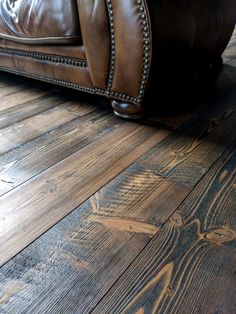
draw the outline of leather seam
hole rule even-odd
[[[80,67],[87,67],[87,61],[79,59],[73,58],[69,58],[56,55],[37,53],[39,52],[31,52],[17,49],[5,48],[0,48],[0,55],[13,56],[29,58],[34,60],[41,61],[46,61],[52,63],[59,63]]]
[[[54,43],[59,41],[62,42],[69,42],[77,40],[81,37],[79,36],[74,35],[68,36],[61,36],[35,37],[19,37],[0,33],[0,38],[18,42],[27,43],[42,44],[45,42],[52,42]]]

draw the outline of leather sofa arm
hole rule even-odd
[[[236,21],[236,0],[218,0],[213,2],[210,0],[184,0],[180,1],[176,0],[146,0],[149,9],[150,17],[152,22],[153,40],[155,51],[160,59],[163,57],[164,59],[185,60],[190,56],[192,61],[192,57],[199,61],[210,62],[220,58],[232,34]],[[175,56],[173,59],[173,50]]]
[[[148,9],[145,0],[107,0],[110,23],[111,35],[114,35],[112,39],[111,63],[108,87],[111,91],[111,95],[115,95],[121,93],[128,96],[123,100],[138,104],[141,103],[148,80],[152,56],[152,38],[149,15]]]
[[[89,68],[92,81],[93,85],[98,89],[106,89],[110,64],[110,52],[111,42],[109,30],[109,22],[105,0],[77,0],[79,14],[81,33]]]
[[[145,0],[77,0],[80,19],[82,37],[94,86],[97,87],[99,94],[99,88],[106,90],[106,95],[111,98],[128,101],[138,104],[141,102],[147,82],[151,60],[151,32],[148,12]]]
[[[155,85],[158,79],[162,81],[173,76],[178,80],[178,75],[184,72],[184,68],[194,73],[206,67],[210,67],[219,61],[222,53],[231,36],[236,20],[236,0],[216,0],[213,4],[211,0],[117,0],[77,0],[80,18],[80,26],[92,81],[97,93],[104,94],[111,98],[138,106],[142,103],[144,93],[150,80]],[[127,111],[127,107],[124,103],[124,111]]]

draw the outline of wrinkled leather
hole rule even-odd
[[[41,44],[48,43],[64,43],[77,40],[79,36],[79,27],[78,14],[76,6],[76,1],[72,0],[46,0],[41,1],[37,0],[0,0],[0,37],[1,37],[16,41]]]
[[[86,60],[86,56],[84,46],[82,45],[67,45],[58,45],[60,44],[54,45],[35,45],[27,44],[12,41],[4,39],[3,39],[1,40],[0,41],[0,48],[4,48],[15,49],[23,51],[32,51],[44,54],[55,55],[67,57],[72,58],[77,58],[82,60]]]

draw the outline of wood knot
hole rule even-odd
[[[173,294],[173,290],[169,285],[166,290],[166,291],[168,295],[172,295]]]
[[[184,224],[183,221],[182,217],[181,216],[178,212],[176,212],[172,215],[171,219],[174,224],[180,227],[181,226]]]
[[[216,229],[210,232],[205,235],[206,239],[207,239],[217,244],[219,244],[231,241],[236,237],[236,235],[234,231],[229,229],[223,228],[219,228],[221,229]]]

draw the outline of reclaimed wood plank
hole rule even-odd
[[[63,98],[57,98],[53,96],[43,96],[38,98],[22,104],[12,107],[0,112],[0,129],[5,128],[11,125],[36,115],[60,105],[64,103],[64,102]]]
[[[80,117],[81,117],[90,113],[98,109],[101,109],[103,106],[99,103],[95,105],[87,102],[82,102],[77,100],[73,100],[67,97],[67,100],[58,106],[58,108],[66,110]]]
[[[0,252],[0,265],[4,263],[56,223],[108,182],[126,168],[167,135],[167,131],[160,131],[150,128],[128,123],[80,150],[26,183],[4,195],[0,199],[0,237],[1,241]]]
[[[125,121],[116,119],[113,114],[107,115],[105,111],[100,110],[88,115],[83,119],[80,117],[60,127],[53,130],[45,135],[43,135],[30,142],[15,149],[4,155],[0,156],[0,195],[2,195],[35,176],[56,164],[87,145],[97,140],[106,134],[126,123]]]
[[[0,108],[0,112],[10,108],[13,107],[14,107],[32,100],[35,100],[40,97],[44,95],[48,94],[48,91],[43,92],[42,90],[39,90],[27,88],[28,89],[25,89],[20,92],[16,92],[2,97],[1,100]]]
[[[158,174],[186,185],[193,188],[201,178],[208,170],[211,166],[220,156],[228,145],[233,141],[236,136],[236,84],[223,94],[221,99],[204,108],[198,114],[183,125],[181,129],[171,134],[163,141],[155,146],[149,153],[140,163],[144,165],[148,164],[150,168]]]
[[[226,152],[214,166],[167,222],[153,238],[139,256],[111,289],[101,302],[96,306],[95,302],[91,301],[91,306],[87,308],[86,312],[90,312],[95,307],[93,313],[202,313],[235,313],[236,272],[236,229],[235,212],[236,196],[235,191],[236,175],[236,143]]]
[[[1,268],[0,273],[0,288],[2,292],[2,310],[13,313],[17,309],[18,313],[67,313],[84,312],[92,300],[99,301],[101,297],[114,283],[150,240],[160,227],[169,217],[190,191],[185,187],[160,177],[134,164],[123,172],[45,234]],[[9,294],[9,288],[16,286],[20,286],[13,295]],[[30,258],[31,263],[25,263]],[[172,198],[174,192],[176,197]]]
[[[149,163],[142,163],[149,155],[149,151],[145,155],[135,162],[135,164],[122,173],[117,179],[112,181],[108,186],[95,194],[91,202],[93,210],[96,212],[96,221],[103,225],[109,229],[113,229],[126,231],[131,228],[135,230],[140,230],[140,225],[134,223],[131,225],[130,220],[137,219],[141,220],[145,213],[149,213],[149,218],[143,222],[150,227],[145,226],[146,230],[152,230],[150,224],[160,228],[165,221],[172,215],[174,210],[187,194],[189,189],[185,190],[186,194],[183,193],[183,187],[178,184],[161,177],[151,168],[149,168]],[[71,304],[77,300],[77,307],[78,303],[79,293],[74,299],[67,298],[73,282],[65,280],[65,284],[58,283],[62,289],[62,296],[58,299],[53,293],[55,288],[51,287],[49,294],[54,298],[48,298],[44,296],[39,298],[37,305],[29,305],[29,312],[40,310],[50,309],[50,312],[56,312],[62,309],[66,311]],[[101,294],[92,294],[93,286],[96,290],[96,286],[97,276],[92,282],[91,280],[91,286],[87,283],[87,292],[81,300],[79,307],[81,312],[90,307],[89,302],[91,296],[95,305],[109,288],[112,282],[105,282]],[[208,112],[209,108],[205,108],[206,121],[215,116],[215,111]],[[226,122],[231,114],[225,114],[224,110],[229,110],[229,108],[223,109],[219,108],[220,115],[224,114]],[[199,120],[202,119],[202,115],[195,117],[196,121],[195,126],[199,126]],[[126,218],[122,218],[122,214],[123,206],[126,210]],[[175,196],[177,203],[173,204],[173,194],[180,196],[180,199]],[[76,285],[78,291],[81,291],[79,284]],[[221,128],[221,124],[217,124],[216,128]],[[131,182],[127,185],[123,182]],[[106,203],[109,198],[108,206]],[[151,235],[153,231],[149,231]],[[115,280],[118,277],[114,276]],[[206,144],[203,142],[203,146]]]
[[[11,94],[16,94],[14,93],[21,92],[23,90],[23,86],[19,86],[16,84],[9,84],[9,82],[4,83],[0,82],[0,96],[1,98],[7,96]]]
[[[0,130],[0,155],[4,154],[13,149],[35,138],[56,128],[60,126],[77,118],[77,116],[65,110],[57,108],[53,108],[48,110],[14,124]]]

